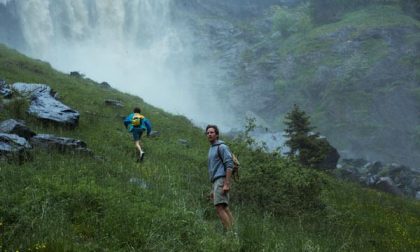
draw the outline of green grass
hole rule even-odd
[[[294,215],[281,215],[259,210],[252,202],[240,202],[235,199],[235,183],[232,194],[234,201],[232,208],[236,221],[236,235],[223,233],[213,207],[206,199],[210,186],[207,180],[206,159],[208,145],[201,129],[193,126],[185,117],[172,115],[145,103],[141,98],[111,89],[104,89],[90,80],[77,78],[55,71],[46,63],[30,59],[0,45],[0,76],[10,83],[17,82],[46,83],[59,93],[63,102],[81,113],[79,126],[74,131],[43,124],[23,113],[28,104],[24,102],[11,106],[7,105],[0,115],[0,120],[16,117],[26,120],[29,127],[38,133],[49,133],[84,140],[97,157],[78,156],[50,151],[32,150],[33,160],[20,164],[0,162],[0,250],[5,251],[385,251],[415,251],[420,245],[420,203],[412,200],[394,197],[337,181],[324,174],[320,174],[327,182],[320,199],[325,208],[317,211],[308,211]],[[154,130],[160,131],[161,137],[143,139],[147,155],[143,163],[135,163],[134,144],[122,124],[121,117],[127,114],[137,105],[142,107],[144,114],[152,121]],[[232,142],[232,147],[241,159],[244,179],[254,175],[246,172],[254,162],[271,162],[272,156],[253,152]],[[125,103],[125,108],[104,107],[104,100],[109,98],[121,100]],[[148,188],[129,182],[131,178],[143,179]],[[179,144],[178,139],[189,140],[189,147]],[[267,188],[275,193],[277,188]],[[278,159],[281,164],[285,165],[284,160]]]

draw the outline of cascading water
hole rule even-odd
[[[78,71],[99,82],[106,81],[119,90],[140,96],[147,102],[173,113],[184,114],[200,125],[213,122],[227,126],[232,124],[228,110],[222,108],[221,103],[212,92],[211,84],[215,81],[209,73],[210,64],[206,65],[194,62],[189,32],[177,26],[171,19],[172,0],[5,0],[0,0],[0,41],[32,57],[47,61],[54,67],[65,72]]]

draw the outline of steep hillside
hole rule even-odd
[[[211,10],[205,12],[207,4],[202,3],[186,14],[192,21],[188,24],[200,34],[198,43],[208,45],[214,52],[208,58],[217,59],[222,70],[219,77],[229,84],[222,87],[225,97],[241,116],[246,111],[251,111],[266,120],[273,128],[281,129],[283,116],[296,103],[310,114],[319,131],[337,147],[343,157],[364,158],[372,161],[397,162],[417,168],[420,161],[419,131],[420,119],[419,89],[420,85],[419,68],[420,23],[417,18],[418,6],[414,1],[392,1],[381,3],[377,1],[313,1],[267,1],[258,8],[248,3],[241,7],[247,15],[233,14],[229,10],[234,7],[213,5]]]
[[[240,141],[228,141],[242,163],[240,182],[234,184],[232,195],[233,203],[231,207],[236,221],[234,232],[224,233],[212,205],[206,200],[210,186],[207,180],[206,159],[208,144],[200,129],[194,126],[184,117],[170,114],[143,102],[141,98],[106,87],[81,76],[71,76],[52,69],[48,63],[31,59],[0,45],[0,76],[8,83],[21,82],[49,84],[57,93],[60,100],[81,113],[78,127],[71,130],[40,122],[26,113],[28,103],[16,96],[11,99],[0,98],[0,121],[11,118],[22,119],[37,133],[48,133],[84,140],[95,156],[88,156],[35,149],[31,151],[31,158],[22,163],[0,161],[0,251],[7,251],[315,251],[372,251],[376,250],[415,251],[420,245],[420,202],[405,198],[399,198],[338,181],[328,175],[299,166],[295,161],[264,152],[258,148],[252,151]],[[158,137],[143,139],[147,155],[142,163],[135,162],[134,148],[131,139],[122,124],[122,118],[135,106],[141,106],[145,115],[152,121],[153,129],[161,133]],[[104,106],[104,99],[122,100],[124,107]]]

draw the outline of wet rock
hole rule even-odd
[[[4,97],[5,98],[11,98],[12,96],[13,91],[11,89],[6,83],[6,81],[0,79],[0,95]]]
[[[38,134],[31,138],[30,142],[34,148],[41,148],[51,150],[57,150],[61,152],[65,152],[85,154],[89,155],[93,154],[91,150],[87,148],[87,144],[80,140],[64,137],[59,137],[54,135],[48,134]]]
[[[68,127],[73,128],[77,126],[80,115],[78,111],[72,109],[54,98],[55,94],[50,87],[44,84],[36,84],[18,83],[13,84],[13,88],[23,95],[30,97],[31,101],[28,113],[44,121],[51,122]]]
[[[373,188],[389,193],[400,196],[404,195],[403,194],[396,184],[393,181],[390,177],[380,177],[378,181],[373,186]]]
[[[188,140],[184,139],[178,139],[178,143],[180,143],[182,145],[186,147],[190,147],[190,144]]]
[[[320,141],[323,141],[325,146],[326,146],[327,151],[326,155],[324,159],[320,164],[319,166],[323,168],[324,169],[331,170],[336,169],[338,161],[340,157],[340,156],[336,148],[335,148],[325,139],[320,139]]]
[[[105,100],[105,105],[117,107],[124,107],[124,105],[122,101],[116,100],[109,99]]]
[[[29,157],[29,155],[28,151],[32,148],[31,146],[25,138],[19,136],[14,134],[0,133],[0,160],[4,160],[11,161],[11,160],[22,161],[28,157]]]
[[[28,140],[29,139],[35,135],[37,134],[31,130],[26,126],[24,121],[12,119],[9,119],[4,121],[0,122],[0,132],[5,133],[11,134],[15,134]]]
[[[413,170],[406,166],[395,163],[387,164],[383,164],[378,161],[372,163],[362,159],[345,159],[341,161],[342,168],[337,169],[335,173],[338,178],[358,182],[362,185],[366,186],[397,195],[404,195],[415,198],[416,192],[420,190],[420,172]]]
[[[160,132],[158,131],[154,131],[152,130],[149,135],[149,137],[159,137],[160,136]]]

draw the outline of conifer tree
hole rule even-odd
[[[320,135],[312,132],[316,127],[311,126],[310,117],[302,110],[295,104],[290,112],[286,114],[284,122],[286,126],[284,136],[289,139],[284,144],[290,148],[290,150],[287,154],[290,156],[296,156],[303,165],[310,166],[316,166],[325,158],[326,154],[326,150],[323,141],[318,138]]]

